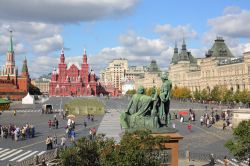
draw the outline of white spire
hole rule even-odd
[[[84,48],[84,55],[86,55],[86,48]]]
[[[64,48],[62,46],[61,53],[62,54],[64,54]]]

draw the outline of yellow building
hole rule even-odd
[[[240,57],[235,57],[231,52],[221,37],[218,37],[215,41],[212,47],[206,54],[204,58],[197,59],[192,56],[191,52],[187,51],[185,41],[183,41],[182,47],[179,54],[177,46],[175,46],[174,53],[171,63],[169,67],[169,78],[172,82],[173,86],[184,87],[188,87],[192,91],[206,89],[209,91],[211,91],[215,85],[223,86],[234,91],[246,89],[250,90],[250,52],[246,52]]]

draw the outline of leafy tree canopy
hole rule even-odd
[[[153,155],[156,151],[161,150],[163,146],[162,141],[167,142],[170,138],[153,137],[150,131],[147,130],[143,131],[126,132],[121,139],[120,144],[116,144],[114,140],[107,138],[103,135],[98,135],[96,139],[92,141],[86,138],[82,138],[78,140],[75,146],[68,148],[60,153],[60,159],[63,166],[83,165],[86,166],[142,166],[140,165],[149,166],[156,166],[160,165],[160,161],[157,155]]]
[[[242,121],[241,123],[239,123],[238,127],[234,129],[233,134],[233,139],[228,140],[225,145],[234,156],[240,161],[245,160],[249,158],[250,160],[250,120],[246,121]]]

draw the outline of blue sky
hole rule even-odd
[[[84,0],[56,0],[52,1],[48,0],[41,1],[35,0],[26,0],[21,5],[19,0],[0,0],[0,65],[5,64],[5,56],[8,46],[8,29],[13,29],[16,57],[16,63],[20,69],[23,58],[27,55],[31,76],[34,77],[51,72],[52,68],[57,66],[61,48],[65,48],[66,61],[70,61],[76,63],[81,63],[81,57],[83,53],[83,49],[86,48],[90,65],[97,73],[102,69],[104,69],[112,58],[118,58],[123,57],[128,58],[130,65],[147,65],[151,59],[156,59],[162,70],[167,70],[169,64],[171,59],[174,42],[177,41],[179,48],[183,37],[185,38],[189,49],[197,57],[204,57],[205,52],[210,48],[216,36],[223,36],[231,49],[235,56],[241,56],[242,52],[250,50],[250,43],[249,39],[250,35],[250,3],[246,0],[169,0],[102,0],[98,1]]]

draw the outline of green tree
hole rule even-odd
[[[244,90],[239,92],[238,97],[239,101],[245,104],[246,103],[250,102],[249,101],[250,92],[245,89]]]
[[[234,100],[234,94],[232,90],[226,90],[224,94],[223,93],[223,97],[222,101],[227,103],[228,102],[233,102]]]
[[[207,90],[205,89],[204,88],[201,92],[201,99],[204,100],[208,100],[209,98],[209,94]]]
[[[180,98],[187,99],[187,98],[191,98],[191,93],[190,89],[186,87],[182,87],[181,89],[180,87]]]
[[[147,96],[151,96],[151,95],[153,91],[153,87],[149,88],[146,89],[146,94]]]
[[[133,90],[129,90],[125,93],[128,95],[132,95],[136,93],[136,90],[134,88]]]
[[[41,95],[40,89],[32,84],[30,84],[28,85],[29,93],[32,95]]]
[[[60,153],[60,158],[62,166],[70,166],[79,165],[92,166],[96,166],[100,165],[99,162],[99,156],[97,152],[98,148],[98,146],[96,142],[95,141],[91,141],[86,138],[83,137],[76,142],[76,146],[70,147],[67,148]]]
[[[246,121],[243,121],[239,123],[238,127],[233,130],[233,139],[228,140],[225,145],[234,156],[240,161],[248,159],[250,159],[250,120]]]
[[[234,93],[233,97],[234,101],[238,102],[236,103],[240,102],[240,91],[238,90]]]
[[[222,99],[222,94],[219,86],[214,86],[214,87],[211,92],[210,95],[211,95],[211,99],[214,101],[221,101]]]
[[[160,166],[160,161],[157,155],[151,155],[163,148],[162,141],[166,142],[169,141],[169,138],[154,137],[149,130],[141,130],[143,131],[126,132],[123,136],[119,144],[115,144],[115,140],[107,138],[103,135],[98,135],[95,141],[91,141],[85,138],[82,138],[77,141],[76,146],[70,147],[60,152],[60,159],[63,166],[72,166],[76,165],[95,166],[136,166],[140,165],[147,166]]]
[[[193,97],[197,100],[201,100],[201,93],[200,90],[199,92],[197,88],[193,93]]]
[[[163,148],[161,143],[163,140],[163,138],[159,138],[155,137],[152,136],[150,131],[142,130],[144,131],[136,131],[131,133],[127,133],[123,136],[121,140],[120,145],[117,149],[117,153],[118,155],[116,159],[118,160],[117,165],[130,166],[136,166],[140,165],[151,166],[156,166],[160,165],[160,162],[157,157],[154,157],[154,155],[150,155],[155,151],[156,147],[160,149]],[[169,139],[168,137],[167,140]]]

